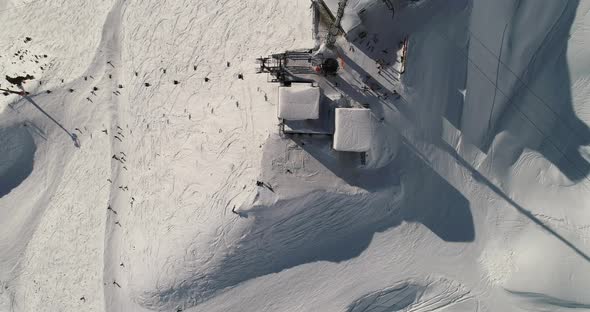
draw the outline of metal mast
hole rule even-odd
[[[326,47],[330,49],[332,49],[334,46],[336,40],[336,36],[337,36],[340,30],[340,23],[344,13],[344,10],[348,0],[340,0],[338,4],[338,8],[336,17],[334,21],[330,27],[328,34],[326,38]]]

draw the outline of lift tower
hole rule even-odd
[[[340,0],[338,4],[338,8],[336,17],[329,29],[328,34],[326,37],[326,47],[331,50],[334,46],[336,40],[336,36],[337,36],[340,30],[340,25],[344,12],[344,10],[348,0]]]

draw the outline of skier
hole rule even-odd
[[[108,210],[112,211],[114,214],[117,214],[117,212],[111,208],[110,204],[107,209]]]

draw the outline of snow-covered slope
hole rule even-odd
[[[523,0],[395,1],[396,16],[382,19],[384,31],[373,52],[361,42],[336,41],[343,66],[326,93],[344,93],[354,101],[371,105],[374,135],[366,166],[359,166],[355,155],[334,153],[329,138],[300,136],[291,139],[278,135],[276,113],[278,87],[254,71],[254,58],[289,49],[314,47],[310,1],[166,1],[154,0],[66,1],[0,1],[0,14],[7,34],[0,40],[0,75],[35,75],[24,85],[30,100],[13,95],[0,98],[0,311],[549,311],[590,310],[590,242],[588,203],[590,76],[590,3],[572,0]],[[410,38],[406,70],[398,82],[374,64],[383,49],[395,46],[406,35]],[[369,75],[371,88],[399,92],[400,97],[360,91]],[[79,148],[72,143],[71,133],[77,134]],[[0,87],[16,89],[3,79]]]

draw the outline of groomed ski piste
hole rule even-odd
[[[571,0],[420,0],[391,0],[396,14],[368,16],[371,31],[363,42],[338,34],[334,50],[341,65],[335,77],[319,77],[325,96],[339,95],[369,107],[373,118],[371,146],[364,165],[351,165],[351,154],[334,152],[330,136],[282,136],[277,118],[278,90],[266,74],[255,74],[255,58],[289,50],[322,48],[317,16],[310,0],[276,1],[0,0],[3,35],[0,41],[0,87],[19,91],[3,77],[33,75],[22,85],[29,94],[0,96],[0,311],[449,311],[590,311],[590,129],[590,2]],[[408,38],[403,71],[395,49]],[[381,66],[375,62],[387,54],[395,63]],[[349,9],[372,1],[348,0]]]

